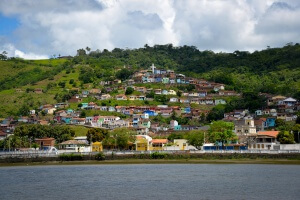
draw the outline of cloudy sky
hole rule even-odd
[[[75,55],[77,49],[89,46],[92,50],[101,49],[107,49],[111,50],[116,47],[123,48],[137,48],[142,47],[146,44],[150,45],[171,43],[176,46],[187,45],[192,45],[201,50],[207,50],[231,52],[238,50],[246,50],[251,51],[264,49],[268,46],[273,47],[280,47],[290,42],[297,43],[300,37],[300,0],[283,0],[279,1],[271,0],[0,0],[0,51],[6,50],[10,56],[16,56],[31,59],[47,58],[52,55]]]

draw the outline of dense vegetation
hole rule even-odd
[[[229,89],[233,89],[241,92],[246,91],[263,92],[275,94],[291,95],[297,98],[300,98],[300,45],[290,43],[281,48],[268,48],[264,50],[251,53],[246,51],[236,51],[232,53],[215,53],[211,51],[199,51],[196,47],[192,46],[173,47],[172,44],[162,45],[155,45],[152,47],[146,45],[142,48],[130,50],[126,50],[117,48],[111,51],[106,50],[102,51],[92,51],[88,54],[78,55],[73,61],[77,63],[90,63],[97,72],[99,64],[106,69],[110,67],[126,65],[132,67],[132,69],[143,68],[148,68],[153,62],[156,66],[168,69],[173,69],[191,76],[200,77],[213,81],[227,84]],[[108,77],[110,73],[106,72],[101,74]],[[124,71],[121,74],[127,75]]]
[[[211,51],[199,51],[195,46],[187,46],[175,47],[169,44],[151,46],[146,45],[142,48],[136,49],[124,49],[116,48],[111,51],[103,50],[79,49],[77,54],[74,58],[41,60],[34,61],[3,57],[0,61],[0,117],[24,115],[24,112],[28,113],[29,109],[38,109],[41,105],[67,101],[78,91],[72,88],[86,89],[91,88],[100,88],[105,94],[107,87],[99,86],[99,82],[118,79],[125,80],[137,70],[146,69],[153,63],[159,68],[173,69],[178,73],[183,73],[190,76],[227,84],[227,89],[232,89],[243,93],[242,98],[225,99],[229,103],[225,106],[219,104],[208,116],[208,121],[218,120],[223,117],[224,112],[229,112],[235,109],[247,109],[251,111],[265,107],[265,98],[257,94],[260,92],[290,96],[300,99],[300,44],[288,44],[281,48],[269,48],[251,53],[243,51],[236,51],[232,53],[215,53]],[[151,105],[164,104],[168,103],[168,97],[161,95],[156,95],[152,92],[146,95],[148,99],[153,97],[154,101],[118,101],[114,100],[95,102],[101,105]],[[177,90],[190,91],[195,89],[192,85],[183,85],[176,88],[172,85],[168,87],[177,91],[177,96],[182,94]],[[114,90],[109,93],[113,95],[124,93],[138,95],[138,91],[132,91],[129,87],[128,91]],[[165,85],[159,84],[135,84],[141,86],[164,89]],[[37,88],[43,88],[43,94],[37,94],[33,91]],[[16,88],[20,89],[24,92],[16,92]],[[95,99],[86,99],[86,101],[95,101]],[[77,104],[70,107],[76,109]]]

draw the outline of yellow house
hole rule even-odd
[[[188,150],[188,145],[187,140],[183,139],[174,139],[174,146],[175,144],[178,148],[179,146],[179,150]]]
[[[150,150],[164,150],[163,147],[168,143],[168,139],[154,139],[151,141],[151,145],[149,149]]]
[[[92,144],[92,152],[98,152],[103,151],[103,149],[102,142],[95,142],[93,143]]]
[[[177,94],[176,91],[172,90],[169,90],[168,94],[171,95],[176,95]]]
[[[148,143],[147,139],[146,139],[142,137],[137,137],[137,139],[135,143],[136,145],[136,151],[147,151],[149,146],[148,147]]]
[[[129,100],[136,100],[137,97],[135,96],[129,96]]]

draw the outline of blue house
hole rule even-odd
[[[84,109],[88,107],[88,103],[81,103],[82,105],[82,107],[80,108]]]
[[[181,125],[176,125],[178,126],[174,126],[174,131],[181,131],[182,129]]]
[[[181,79],[176,79],[177,84],[178,83],[181,83]]]
[[[147,76],[143,76],[142,78],[142,82],[145,82],[143,83],[148,82],[148,77]]]
[[[157,116],[157,113],[155,111],[149,110],[147,110],[142,113],[147,114],[150,116]]]
[[[67,114],[71,114],[74,113],[73,109],[68,109],[67,112]]]
[[[270,127],[275,127],[276,123],[275,124],[276,118],[274,118],[268,117],[267,120],[267,126]]]
[[[162,78],[160,77],[155,77],[155,82],[159,82],[158,83],[162,82]]]
[[[89,95],[89,91],[88,90],[84,90],[83,92],[82,90],[82,95],[83,97],[87,97]]]
[[[181,112],[184,113],[191,113],[191,108],[189,107],[185,107],[187,108],[181,108]]]
[[[164,95],[168,95],[168,90],[162,90],[162,94]]]
[[[61,120],[62,121],[67,124],[70,124],[71,122],[72,117],[62,117]]]

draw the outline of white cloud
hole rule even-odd
[[[1,0],[0,12],[8,16],[18,16],[21,25],[14,33],[17,41],[10,41],[17,49],[21,49],[25,52],[30,52],[48,55],[56,54],[69,55],[74,55],[77,49],[88,46],[93,49],[112,49],[116,47],[123,48],[140,48],[146,43],[150,45],[172,43],[176,45],[193,45],[202,50],[207,49],[216,51],[253,50],[261,49],[267,46],[281,46],[289,42],[299,42],[300,35],[299,8],[300,2],[296,0],[286,0],[279,4],[274,0],[190,0],[186,1],[180,0],[70,0],[63,1],[57,0],[49,1],[45,0]]]
[[[32,60],[41,59],[46,59],[50,58],[46,55],[41,55],[30,52],[26,53],[20,50],[15,48],[14,45],[10,44],[5,44],[2,46],[0,46],[0,49],[7,52],[7,56],[10,57],[16,57],[26,59]]]

